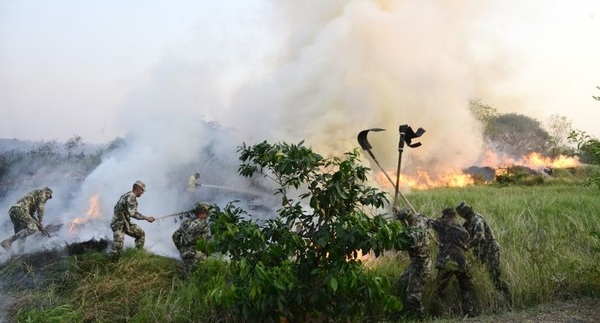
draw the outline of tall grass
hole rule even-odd
[[[450,188],[413,192],[410,196],[411,203],[422,213],[437,218],[444,207],[454,207],[463,200],[472,205],[477,213],[481,213],[492,228],[502,249],[501,256],[503,275],[511,287],[513,296],[512,308],[521,309],[549,301],[587,296],[597,297],[600,293],[600,271],[598,267],[600,239],[592,233],[600,228],[600,193],[597,188],[558,184],[552,185],[524,187],[520,186],[498,187],[492,186],[457,188]],[[500,293],[496,292],[484,266],[471,259],[476,288],[475,293],[482,312],[487,313],[510,308]],[[429,286],[424,302],[430,307],[439,307],[431,294],[433,287]],[[443,303],[460,304],[455,285],[455,297]]]
[[[485,186],[461,188],[443,188],[425,191],[414,191],[407,196],[418,211],[430,217],[438,217],[444,207],[455,207],[463,199],[484,216],[493,229],[502,248],[501,259],[504,279],[509,283],[513,295],[512,304],[503,299],[503,295],[495,290],[485,268],[471,258],[477,303],[483,315],[527,308],[559,300],[584,297],[599,297],[600,293],[600,237],[593,233],[600,231],[600,198],[598,188],[556,183],[552,185],[526,187],[514,186],[505,187]],[[235,322],[234,318],[224,309],[215,307],[207,296],[210,290],[226,283],[227,262],[221,259],[212,259],[204,262],[189,276],[184,276],[181,265],[175,260],[136,250],[127,250],[119,261],[109,261],[103,253],[92,253],[68,258],[68,265],[55,265],[54,279],[39,288],[20,291],[19,301],[15,303],[9,317],[10,321],[80,322]],[[428,314],[439,319],[454,319],[460,314],[458,288],[455,283],[450,285],[446,299],[440,300],[434,296],[435,269],[425,289],[423,301]],[[394,293],[397,280],[408,262],[406,252],[387,252],[382,256],[366,262],[368,269],[389,279]],[[31,265],[19,264],[20,268],[36,271]],[[431,248],[435,256],[438,247],[432,239]],[[8,268],[0,268],[0,274],[5,273]]]

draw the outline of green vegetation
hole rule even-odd
[[[542,127],[538,120],[523,115],[512,113],[497,116],[489,120],[486,124],[484,134],[487,140],[494,143],[496,149],[500,150],[513,156],[525,156],[533,152],[546,153],[549,149],[549,143],[552,137]]]
[[[343,321],[366,315],[377,315],[401,308],[398,298],[389,293],[389,282],[386,278],[364,268],[356,258],[357,252],[380,254],[385,250],[405,247],[407,240],[404,230],[398,222],[387,222],[380,212],[387,201],[385,193],[365,185],[369,169],[359,164],[357,150],[347,153],[341,158],[324,158],[303,145],[271,144],[265,142],[252,146],[244,146],[239,149],[242,163],[239,169],[240,175],[250,177],[257,174],[270,178],[277,183],[276,194],[282,198],[282,207],[276,212],[281,216],[267,221],[262,227],[249,220],[242,220],[242,211],[230,205],[223,211],[212,217],[216,251],[231,254],[230,270],[227,284],[210,291],[211,298],[219,305],[229,309],[239,318],[264,322],[278,322],[282,318],[295,321],[328,321],[334,319]]]
[[[395,285],[408,262],[407,253],[395,250],[403,247],[402,239],[391,241],[394,236],[403,237],[403,231],[395,220],[385,220],[379,204],[385,197],[361,183],[368,170],[356,165],[357,152],[350,152],[342,158],[325,159],[300,145],[262,143],[251,147],[242,147],[240,173],[247,176],[258,173],[271,176],[281,185],[278,192],[282,198],[281,217],[261,226],[251,221],[251,217],[233,204],[211,214],[215,239],[213,251],[231,251],[228,257],[219,256],[200,263],[190,276],[184,277],[181,265],[175,260],[130,249],[115,263],[98,251],[69,256],[53,251],[43,251],[38,254],[13,258],[0,268],[0,281],[13,283],[2,288],[15,298],[5,316],[8,321],[31,322],[194,322],[281,321],[343,321],[356,322],[389,320],[389,315],[400,308]],[[503,275],[512,288],[513,300],[511,307],[494,288],[484,267],[474,263],[475,294],[482,316],[513,310],[525,310],[541,304],[567,299],[596,298],[600,295],[600,222],[598,189],[582,184],[587,173],[566,172],[552,185],[527,186],[514,184],[445,188],[413,192],[407,196],[419,212],[436,218],[443,207],[453,207],[464,199],[487,218],[502,247]],[[428,315],[441,319],[457,319],[460,302],[456,285],[451,285],[445,301],[434,298],[432,275],[423,299]],[[354,250],[375,250],[371,259],[363,262],[352,260]],[[294,195],[296,184],[309,186],[305,194]],[[299,222],[303,224],[299,232],[291,230]],[[310,208],[299,206],[305,198]],[[313,223],[307,220],[315,216],[321,220]],[[434,242],[431,247],[435,255],[437,248]]]

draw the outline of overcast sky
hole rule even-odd
[[[479,98],[503,112],[520,112],[543,121],[552,113],[567,116],[576,128],[600,135],[600,104],[591,97],[600,94],[600,28],[600,0],[510,0],[480,1],[369,0],[287,2],[264,0],[83,1],[75,0],[0,0],[0,137],[39,140],[64,140],[79,134],[86,141],[104,143],[139,128],[158,129],[150,121],[160,123],[161,131],[183,131],[171,115],[190,116],[239,130],[242,139],[313,140],[334,151],[354,146],[357,131],[374,126],[395,129],[403,122],[426,128],[431,136],[445,138],[458,130],[453,125],[472,122],[465,107],[470,98]],[[477,129],[464,126],[465,137]]]

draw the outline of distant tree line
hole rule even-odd
[[[544,124],[534,118],[514,113],[500,114],[497,109],[483,102],[479,99],[470,101],[470,109],[473,116],[484,126],[484,137],[487,147],[496,151],[501,152],[517,158],[536,152],[549,157],[563,155],[574,156],[576,152],[572,144],[568,139],[572,128],[572,122],[565,117],[555,114],[551,115]]]
[[[81,181],[101,163],[103,155],[123,145],[124,141],[118,138],[106,145],[101,146],[93,151],[89,151],[80,135],[75,135],[63,143],[60,143],[56,140],[41,142],[26,150],[16,148],[0,153],[0,198],[4,197],[7,192],[20,185],[37,186],[44,185],[49,177],[62,177],[66,180]]]

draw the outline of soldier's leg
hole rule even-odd
[[[24,240],[29,236],[37,232],[37,226],[32,220],[25,222],[25,228],[15,233],[15,236],[17,240]]]
[[[399,292],[402,300],[406,300],[406,294],[410,273],[410,263],[409,265],[402,273],[398,281],[397,289]]]
[[[145,242],[145,232],[139,226],[135,224],[131,224],[129,227],[129,231],[128,229],[125,233],[134,238],[135,238],[135,247],[138,249],[143,249]]]
[[[1,246],[7,251],[11,251],[12,249],[12,244],[16,241],[16,237],[14,236],[10,236],[2,241],[1,243],[0,241],[0,246]]]
[[[14,227],[14,232],[16,233],[23,229],[23,228],[19,221],[17,216],[15,214],[15,208],[14,207],[9,210],[9,216]],[[5,250],[10,251],[12,247],[12,245],[16,240],[17,239],[16,235],[13,235],[2,241],[0,244]]]
[[[184,265],[186,273],[190,273],[193,268],[197,260],[196,255],[196,251],[194,246],[185,246],[181,248],[180,254],[184,263]]]
[[[113,245],[111,250],[108,255],[114,257],[119,256],[123,249],[125,232],[124,231],[122,227],[116,227],[114,228],[113,229]]]
[[[461,293],[461,302],[463,311],[463,315],[467,316],[472,317],[476,315],[473,297],[473,293],[474,285],[472,281],[472,276],[469,270],[465,270],[463,271],[457,271],[457,278],[459,286]]]
[[[426,281],[424,273],[414,270],[410,272],[407,284],[406,293],[406,305],[408,309],[416,315],[418,319],[424,319],[425,314],[424,312],[424,308],[422,304],[422,297],[424,286]]]
[[[10,250],[13,242],[19,241],[18,246],[19,253],[24,252],[25,243],[25,239],[30,235],[37,231],[37,226],[36,224],[29,214],[27,214],[25,210],[19,207],[14,207],[9,210],[9,215],[14,227],[15,235],[1,242],[1,244],[5,249]]]
[[[497,290],[503,293],[509,302],[512,301],[512,296],[507,282],[502,279],[501,274],[500,255],[499,251],[494,251],[489,254],[487,264],[489,274]]]
[[[440,299],[444,299],[444,297],[445,291],[454,273],[453,271],[444,269],[439,269],[438,272],[436,279],[436,294]]]

